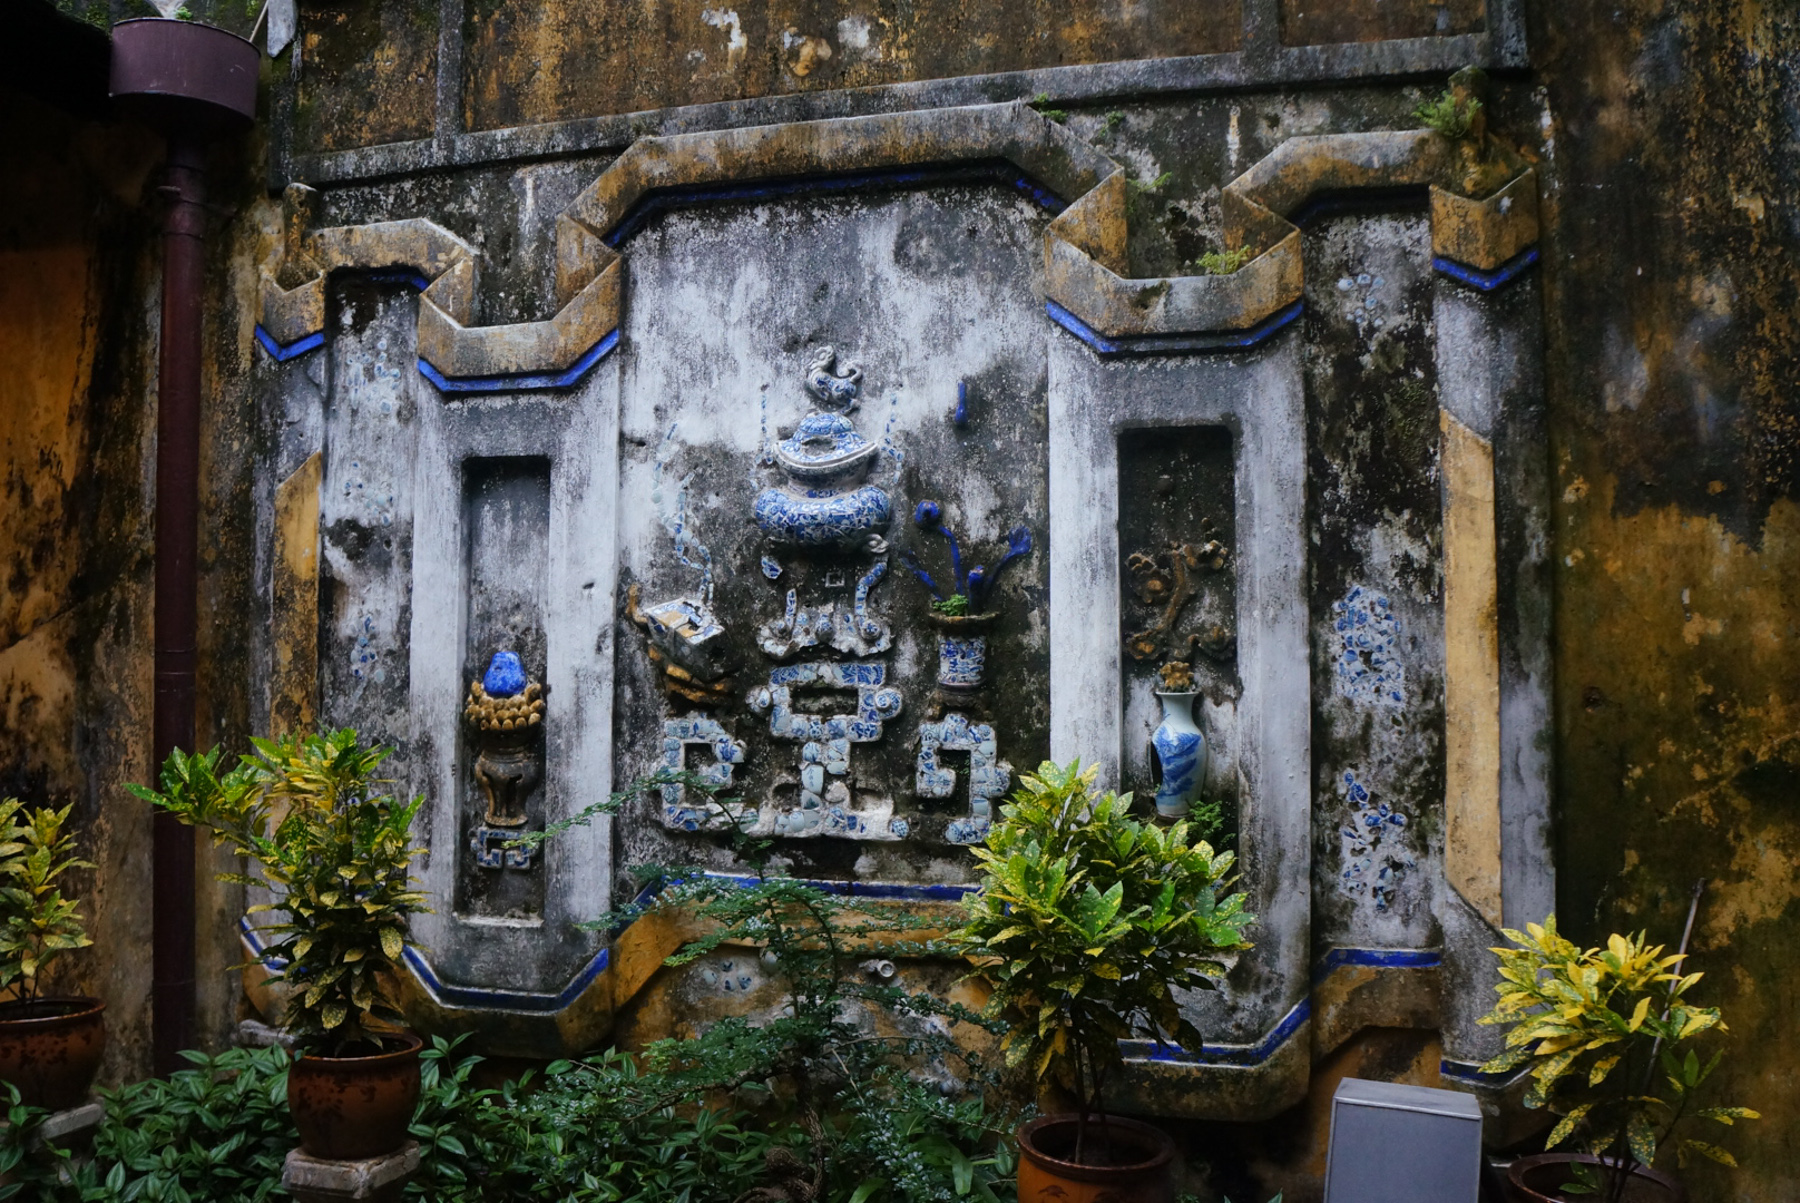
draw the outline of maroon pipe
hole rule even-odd
[[[147,19],[120,23],[113,33],[112,94],[120,106],[164,132],[168,158],[160,193],[167,202],[162,230],[163,266],[156,461],[153,758],[157,771],[172,749],[194,749],[197,643],[197,565],[204,239],[208,217],[204,199],[205,146],[209,137],[248,126],[253,117],[260,59],[254,45],[223,31],[186,21]],[[180,1051],[195,1046],[196,974],[195,835],[160,810],[153,816],[152,946],[153,1068],[161,1076],[181,1068]]]
[[[168,201],[162,228],[163,268],[156,475],[153,763],[159,767],[175,748],[192,750],[195,744],[198,488],[204,232],[204,144],[190,134],[171,133],[163,194]],[[180,1051],[194,1046],[194,1015],[196,1007],[195,877],[195,833],[159,809],[153,819],[153,1064],[158,1075],[181,1067]]]

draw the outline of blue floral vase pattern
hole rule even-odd
[[[952,616],[933,613],[929,617],[933,625],[938,628],[938,683],[944,690],[969,691],[979,688],[984,683],[988,633],[998,616],[991,614]]]
[[[1161,771],[1161,780],[1156,792],[1156,807],[1159,817],[1177,819],[1186,817],[1204,782],[1207,759],[1206,739],[1193,719],[1193,706],[1197,692],[1156,692],[1163,706],[1163,719],[1152,735],[1152,747]]]

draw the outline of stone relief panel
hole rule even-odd
[[[1437,947],[1486,945],[1439,922],[1446,798],[1443,627],[1440,409],[1466,424],[1463,505],[1478,494],[1481,441],[1495,436],[1472,370],[1456,403],[1450,385],[1463,349],[1515,364],[1476,290],[1502,286],[1533,262],[1513,193],[1477,202],[1435,190],[1436,231],[1416,212],[1319,221],[1287,193],[1348,163],[1301,139],[1231,190],[1232,238],[1266,250],[1240,276],[1183,276],[1145,294],[1113,257],[1128,190],[1111,176],[1058,221],[1093,252],[1049,236],[1043,198],[968,181],[797,197],[784,185],[695,198],[664,189],[642,213],[588,198],[579,212],[623,223],[603,254],[574,235],[568,245],[611,274],[576,283],[586,359],[543,359],[561,326],[506,309],[513,276],[476,288],[476,246],[417,219],[319,233],[317,289],[269,286],[263,346],[282,365],[331,336],[332,351],[275,371],[329,378],[324,409],[324,715],[393,742],[430,798],[428,888],[454,903],[422,921],[415,969],[434,1004],[507,1029],[532,1012],[536,1041],[601,1031],[615,1000],[603,937],[575,925],[605,910],[630,864],[691,862],[731,872],[727,826],[774,839],[777,866],[799,874],[953,894],[1010,783],[1045,755],[1090,758],[1165,814],[1226,804],[1263,929],[1221,996],[1191,1000],[1209,1044],[1140,1070],[1181,1074],[1195,1114],[1212,1105],[1196,1081],[1239,1081],[1245,1107],[1286,1107],[1307,1072],[1309,1005],[1323,965],[1438,971]],[[506,843],[661,768],[725,790],[723,803],[680,781],[635,796],[625,811],[530,851]],[[1397,186],[1436,187],[1446,167],[1434,134],[1403,131],[1346,137]],[[1497,212],[1507,238],[1459,257],[1457,238]],[[1474,884],[1502,852],[1495,839],[1462,869]],[[1470,744],[1463,777],[1476,814],[1480,746]],[[1137,294],[1166,298],[1148,315],[1123,302]],[[637,160],[691,146],[651,139]]]
[[[1042,209],[999,188],[962,187],[791,204],[732,205],[666,215],[640,229],[632,242],[634,294],[620,348],[623,404],[620,553],[628,594],[617,631],[618,781],[677,766],[728,789],[723,804],[682,783],[662,787],[623,822],[624,861],[692,859],[729,866],[718,832],[732,825],[772,839],[798,872],[916,882],[968,880],[962,845],[978,841],[1017,764],[1046,755],[1048,700],[1044,561],[1031,553],[1046,515],[1041,301],[1037,299]],[[982,694],[983,670],[1001,663],[1011,675],[1007,712],[991,713]],[[975,608],[942,612],[946,588],[979,603]]]

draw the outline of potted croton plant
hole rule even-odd
[[[1140,1036],[1198,1048],[1202,1037],[1180,1009],[1177,990],[1215,988],[1226,967],[1222,959],[1247,948],[1244,894],[1231,892],[1233,854],[1216,852],[1180,821],[1168,827],[1131,817],[1132,795],[1096,792],[1097,768],[1047,763],[1023,779],[977,855],[982,889],[968,898],[969,919],[958,935],[961,947],[993,986],[989,1011],[1011,1021],[1003,1046],[1009,1067],[1027,1066],[1052,1108],[1068,1100],[1075,1110],[1030,1121],[1018,1131],[1020,1199],[1112,1200],[1116,1203],[1168,1203],[1173,1144],[1158,1128],[1103,1111],[1106,1085],[1123,1063],[1119,1040]]]
[[[105,1048],[104,1003],[92,997],[49,996],[40,992],[41,974],[61,953],[91,945],[75,902],[64,898],[57,880],[71,868],[92,868],[90,863],[73,857],[74,837],[64,831],[70,807],[28,810],[15,798],[0,799],[0,987],[11,995],[0,1007],[0,1079],[18,1088],[21,1102],[57,1112],[77,1105],[86,1095]]]
[[[1681,1168],[1696,1156],[1735,1166],[1733,1155],[1716,1145],[1676,1133],[1687,1119],[1705,1119],[1725,1126],[1760,1117],[1753,1109],[1730,1106],[1697,1107],[1695,1095],[1720,1061],[1721,1051],[1704,1061],[1692,1046],[1699,1037],[1726,1030],[1718,1009],[1694,1006],[1684,997],[1703,975],[1682,973],[1683,954],[1664,955],[1663,946],[1648,946],[1644,935],[1610,935],[1605,948],[1583,949],[1559,934],[1553,915],[1524,932],[1504,931],[1516,948],[1494,949],[1500,960],[1499,1002],[1481,1023],[1507,1025],[1507,1051],[1481,1067],[1485,1073],[1507,1073],[1528,1065],[1533,1081],[1524,1103],[1531,1108],[1546,1107],[1561,1118],[1545,1141],[1548,1152],[1515,1161],[1508,1173],[1515,1199],[1532,1203],[1578,1198],[1603,1203],[1679,1203],[1687,1197],[1677,1181],[1654,1168],[1660,1152],[1672,1149]]]
[[[253,742],[255,753],[221,776],[219,750],[191,755],[175,750],[163,767],[160,791],[133,786],[136,795],[212,835],[261,867],[262,878],[223,873],[221,879],[272,888],[276,900],[251,910],[284,912],[288,921],[267,926],[266,963],[286,966],[275,976],[290,987],[284,1027],[294,1035],[299,1056],[288,1074],[288,1100],[304,1149],[315,1157],[352,1160],[384,1155],[403,1146],[420,1090],[419,1038],[402,1030],[403,1017],[392,1001],[392,975],[398,972],[410,916],[425,910],[425,895],[413,889],[408,866],[424,850],[411,845],[410,828],[424,797],[402,802],[374,774],[392,749],[363,747],[353,729]]]

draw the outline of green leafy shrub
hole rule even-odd
[[[777,1191],[785,1181],[804,1197],[873,1203],[1004,1198],[1014,1165],[1001,1145],[1017,1118],[966,1093],[993,1080],[986,1066],[951,1035],[955,1022],[995,1031],[1001,1026],[967,1008],[867,976],[859,967],[874,947],[893,957],[950,955],[957,947],[917,935],[942,921],[895,904],[860,897],[769,871],[772,842],[746,833],[755,812],[722,795],[722,787],[691,773],[658,773],[521,842],[537,842],[672,782],[707,795],[713,810],[735,820],[724,835],[749,875],[723,878],[692,867],[643,866],[633,871],[643,883],[657,885],[650,902],[626,906],[587,925],[611,931],[658,912],[675,912],[705,932],[665,959],[670,968],[688,967],[723,948],[755,947],[768,976],[782,984],[784,1004],[768,1015],[719,1018],[690,1039],[656,1041],[640,1055],[645,1070],[632,1088],[645,1100],[640,1115],[660,1106],[686,1110],[724,1098],[759,1097],[765,1125],[778,1137],[765,1149],[764,1191]],[[916,1072],[928,1062],[946,1068],[936,1081],[923,1083]],[[746,1194],[747,1203],[791,1196]],[[890,1021],[884,1033],[874,1021],[877,1015]]]
[[[0,799],[0,989],[12,988],[16,998],[28,1004],[39,998],[39,974],[63,952],[90,946],[76,903],[63,897],[56,880],[72,868],[92,868],[92,863],[73,857],[74,837],[62,830],[72,808],[26,810],[17,798]]]
[[[294,987],[284,1022],[307,1051],[338,1055],[361,1044],[380,1044],[380,1036],[364,1024],[365,1015],[396,1024],[404,1019],[385,992],[382,975],[398,971],[410,915],[426,910],[424,894],[412,890],[409,863],[424,851],[410,844],[410,827],[424,796],[404,803],[382,790],[374,774],[391,749],[363,747],[352,729],[253,742],[255,753],[221,776],[219,750],[192,755],[175,750],[162,768],[160,791],[132,785],[131,792],[190,825],[210,828],[214,840],[259,863],[264,879],[226,873],[220,879],[277,889],[277,901],[252,907],[251,912],[284,911],[289,921],[263,928],[274,936],[266,955],[288,962],[279,978]]]
[[[1241,893],[1227,894],[1234,858],[1191,836],[1185,821],[1166,828],[1129,817],[1132,795],[1095,792],[1096,767],[1047,763],[1022,780],[982,848],[975,849],[984,889],[967,899],[968,921],[957,938],[994,987],[989,1012],[1011,1020],[1003,1045],[1009,1066],[1027,1065],[1038,1080],[1072,1093],[1081,1117],[1076,1159],[1083,1155],[1087,1115],[1101,1115],[1105,1080],[1123,1063],[1118,1040],[1139,1035],[1161,1040],[1165,1034],[1196,1048],[1202,1037],[1180,1011],[1175,989],[1213,989],[1226,967],[1221,958],[1249,947],[1242,932],[1252,921]]]
[[[931,601],[930,606],[934,612],[950,617],[963,617],[968,615],[970,611],[969,598],[963,593],[954,593],[947,597]]]
[[[1653,1165],[1661,1149],[1673,1142],[1681,1166],[1697,1155],[1735,1166],[1733,1155],[1712,1143],[1673,1135],[1688,1114],[1727,1126],[1760,1116],[1746,1107],[1693,1108],[1693,1095],[1717,1066],[1722,1051],[1703,1064],[1695,1050],[1681,1046],[1707,1033],[1726,1030],[1718,1009],[1690,1005],[1685,996],[1703,975],[1681,973],[1684,955],[1665,955],[1663,946],[1648,946],[1645,936],[1610,935],[1605,949],[1582,949],[1558,933],[1553,914],[1540,926],[1503,933],[1516,947],[1494,949],[1500,962],[1499,1002],[1481,1023],[1507,1025],[1507,1050],[1481,1068],[1496,1075],[1529,1065],[1533,1083],[1524,1101],[1529,1108],[1547,1107],[1561,1118],[1546,1141],[1549,1148],[1572,1145],[1623,1164]],[[1604,1184],[1593,1178],[1573,1185],[1621,1197],[1628,1176],[1611,1173]],[[1651,1093],[1658,1068],[1669,1090]]]
[[[94,1159],[81,1174],[79,1198],[85,1201],[165,1200],[169,1203],[257,1203],[277,1196],[285,1155],[298,1142],[285,1101],[288,1054],[280,1048],[227,1050],[214,1057],[191,1051],[181,1054],[195,1067],[136,1084],[103,1096],[107,1117],[94,1136]]]
[[[454,1058],[456,1044],[438,1038],[422,1054],[422,1097],[410,1134],[422,1144],[422,1167],[407,1186],[407,1197],[437,1203],[508,1203],[547,1199],[563,1203],[622,1203],[627,1200],[670,1200],[676,1203],[731,1203],[760,1181],[779,1135],[751,1124],[742,1109],[727,1105],[679,1108],[654,1075],[640,1073],[631,1057],[611,1051],[583,1061],[559,1061],[495,1089],[474,1089],[469,1080],[480,1057]]]

